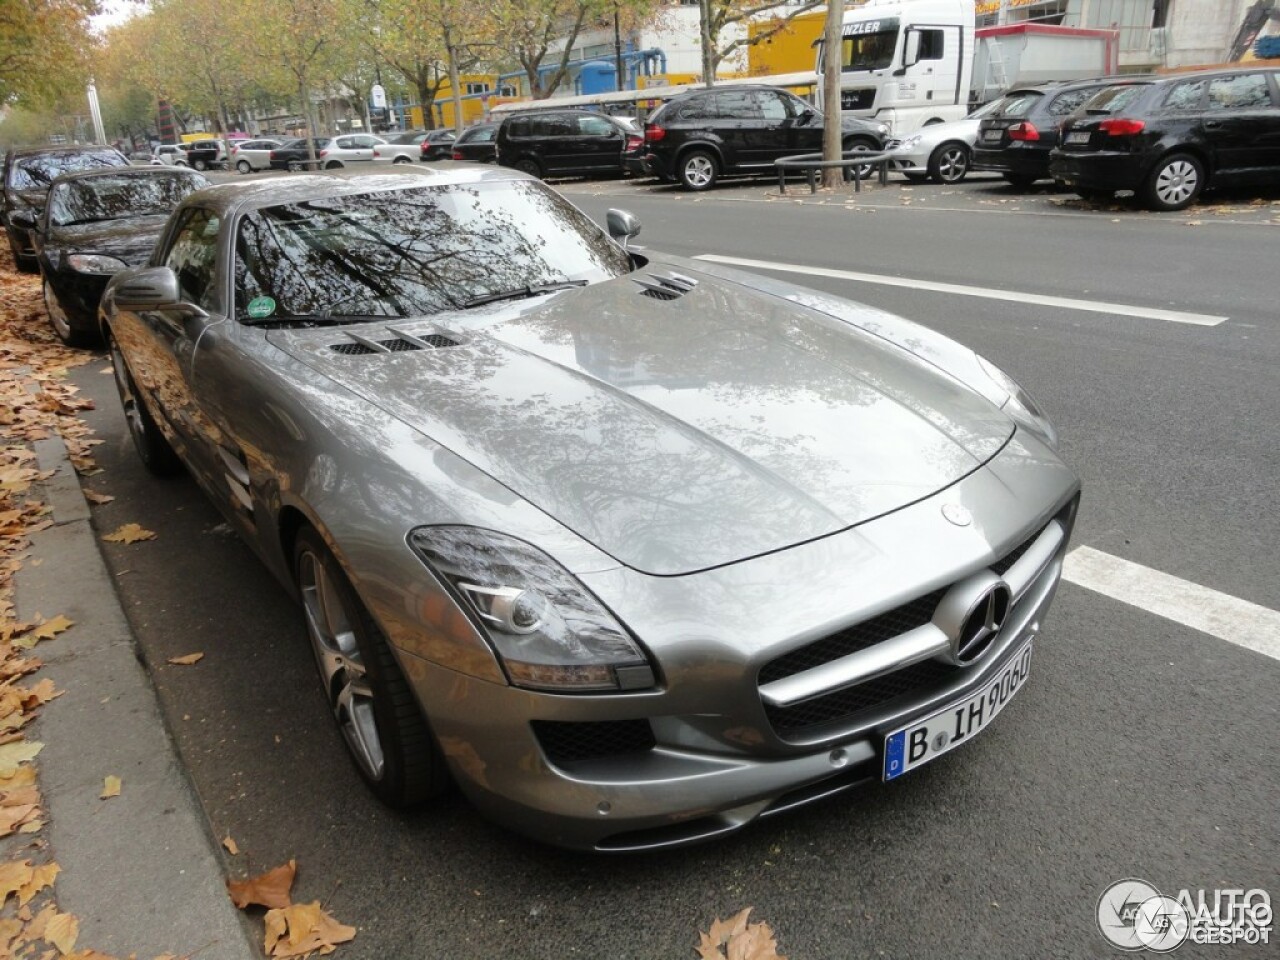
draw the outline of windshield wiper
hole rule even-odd
[[[346,315],[308,314],[281,314],[257,318],[245,316],[238,317],[236,321],[245,326],[288,326],[311,327],[337,325],[343,325],[353,322],[354,317]]]
[[[588,280],[578,279],[535,285],[528,285],[510,290],[474,297],[464,302],[461,306],[465,309],[505,300],[529,298],[570,288],[588,285]]]

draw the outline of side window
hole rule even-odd
[[[771,92],[759,91],[755,96],[760,112],[764,119],[772,123],[780,123],[786,120],[788,116],[786,105],[782,98]]]
[[[578,131],[580,135],[596,137],[608,137],[615,135],[615,127],[608,121],[598,116],[580,116],[578,120]]]
[[[525,138],[531,136],[530,123],[527,117],[514,120],[508,122],[508,135],[512,138]]]
[[[926,29],[920,31],[919,61],[935,61],[943,59],[944,53],[944,31],[940,29]]]
[[[1048,106],[1049,115],[1057,117],[1065,116],[1073,112],[1082,104],[1096,93],[1097,89],[1087,89],[1066,92],[1054,99]]]
[[[180,293],[183,300],[210,310],[218,308],[214,279],[220,219],[204,209],[194,209],[187,214],[164,261],[164,265],[170,267],[178,278]]]
[[[1165,101],[1165,108],[1171,110],[1190,110],[1198,108],[1202,100],[1206,85],[1205,80],[1196,80],[1177,84],[1172,87]]]
[[[355,145],[352,138],[344,137],[336,139],[336,147],[343,149],[352,149]]]
[[[1271,106],[1271,99],[1265,74],[1241,74],[1215,78],[1209,83],[1208,110],[1234,110],[1267,107]]]
[[[716,94],[716,116],[721,119],[740,120],[762,119],[762,114],[753,97],[749,91],[730,91],[726,90]]]
[[[678,119],[685,120],[698,120],[707,119],[715,114],[711,107],[711,96],[694,97],[681,106],[678,113]]]

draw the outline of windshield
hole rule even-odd
[[[9,184],[12,188],[20,190],[47,187],[56,177],[69,172],[98,168],[126,166],[128,161],[114,150],[41,155],[20,159],[11,167]]]
[[[892,62],[896,49],[900,22],[896,19],[882,19],[845,24],[843,30],[841,63],[843,72],[867,71],[887,68]],[[819,70],[822,70],[820,57]]]
[[[191,192],[209,185],[209,181],[202,176],[171,173],[104,175],[55,185],[50,194],[49,207],[49,223],[59,226],[153,215],[168,214]]]
[[[992,111],[991,116],[1015,119],[1025,118],[1034,106],[1044,95],[1042,91],[1019,91],[1008,95],[998,102],[998,107]]]
[[[391,144],[396,145],[411,145],[419,143],[427,135],[422,133],[409,132],[400,134],[387,141]]]
[[[242,219],[237,237],[235,275],[237,319],[260,322],[298,318],[422,316],[460,308],[470,302],[502,292],[572,280],[597,281],[630,272],[630,258],[577,209],[537,182],[510,181],[429,187],[317,199],[256,210]]]
[[[980,119],[987,116],[993,115],[1002,104],[1002,99],[999,98],[989,102],[971,112],[966,119]]]

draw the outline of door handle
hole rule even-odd
[[[1206,129],[1217,129],[1222,126],[1222,122],[1217,120],[1207,120],[1203,123]]]

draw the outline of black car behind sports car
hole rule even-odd
[[[495,142],[498,123],[486,123],[473,126],[465,130],[451,145],[451,159],[456,160],[463,160],[475,162],[492,163],[496,162],[496,149]]]
[[[50,188],[44,215],[32,224],[46,308],[54,332],[69,345],[89,345],[98,337],[97,307],[103,290],[115,272],[145,263],[172,210],[191,192],[209,185],[207,178],[190,170],[163,166],[147,166],[75,173],[57,178]]]

